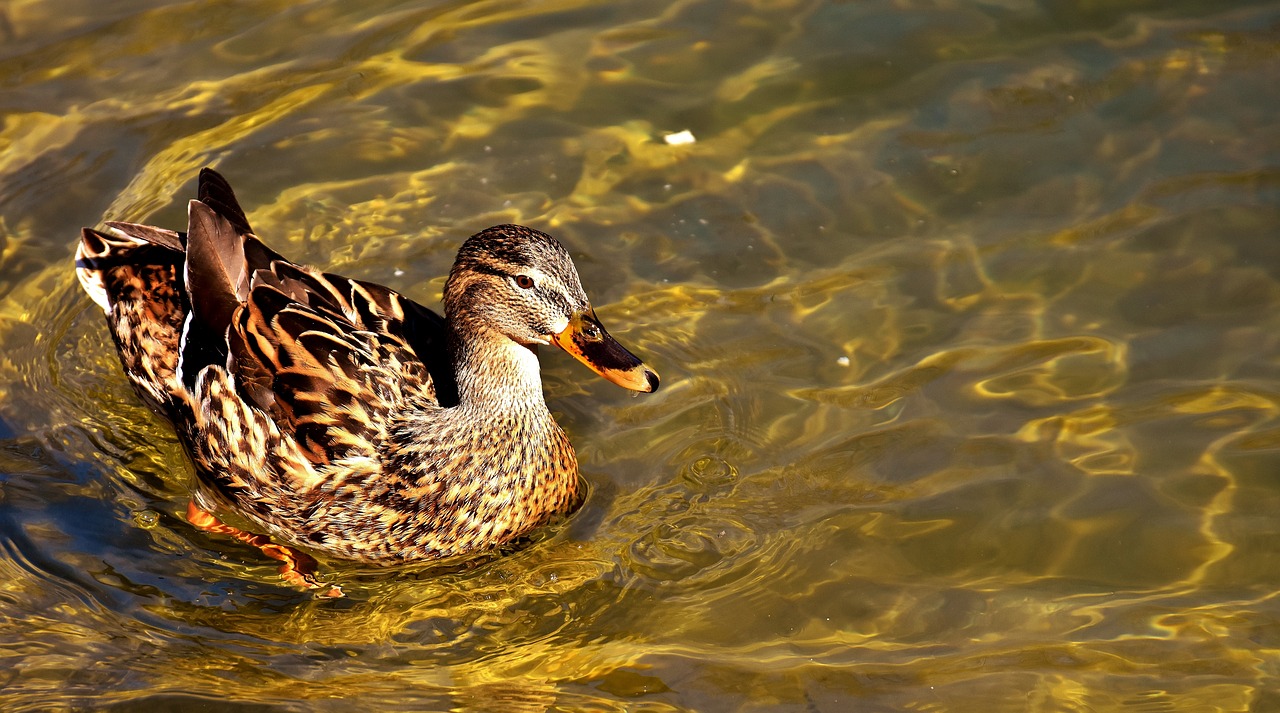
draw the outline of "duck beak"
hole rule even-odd
[[[562,331],[551,336],[551,341],[601,376],[618,385],[637,392],[655,392],[659,385],[659,378],[657,374],[610,336],[600,323],[592,310],[576,312]]]

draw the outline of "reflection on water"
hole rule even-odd
[[[1280,255],[1279,6],[1277,2],[985,3],[747,1],[476,3],[184,3],[48,0],[0,5],[0,473],[0,699],[8,711],[75,707],[345,710],[353,699],[384,710],[1266,710],[1278,708],[1280,445]],[[549,401],[576,444],[592,494],[581,512],[516,551],[459,567],[371,570],[327,562],[349,598],[323,602],[279,585],[274,566],[245,547],[195,531],[181,519],[190,468],[167,426],[135,401],[97,316],[75,284],[69,264],[78,227],[118,218],[181,226],[197,169],[214,164],[232,180],[261,233],[291,257],[393,286],[434,304],[459,242],[485,225],[519,221],[554,232],[571,250],[603,319],[665,376],[662,392],[634,401],[558,355],[543,355]],[[696,142],[670,146],[662,136],[685,129]]]

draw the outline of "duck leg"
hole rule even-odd
[[[327,585],[316,578],[315,574],[318,568],[318,562],[310,556],[291,547],[272,542],[268,536],[245,531],[223,523],[217,517],[201,508],[193,500],[188,503],[186,519],[198,529],[210,533],[227,535],[258,548],[267,556],[283,563],[280,569],[281,578],[290,584],[307,589],[317,589],[327,586],[331,587],[325,596],[337,598],[344,596],[338,585]]]

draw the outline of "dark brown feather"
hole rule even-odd
[[[200,171],[198,183],[197,199],[225,218],[241,233],[254,233],[243,210],[240,206],[230,185],[220,174],[209,168],[204,168]]]
[[[234,311],[249,295],[249,272],[241,238],[233,224],[199,201],[191,201],[189,205],[189,223],[186,268],[187,282],[197,325],[223,335],[231,322]]]
[[[159,245],[180,253],[185,250],[185,234],[148,225],[117,221],[108,221],[106,225],[130,237],[147,243]]]

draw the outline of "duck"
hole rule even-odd
[[[196,199],[189,201],[186,232],[111,220],[104,230],[82,229],[74,266],[80,286],[103,312],[123,370],[142,401],[171,422],[195,469],[186,519],[199,530],[236,537],[282,563],[281,574],[292,585],[321,588],[315,555],[377,566],[465,557],[502,547],[575,510],[585,497],[574,449],[546,406],[537,354],[539,347],[558,347],[612,383],[635,392],[655,392],[659,375],[609,334],[594,312],[568,251],[551,235],[519,224],[491,226],[463,241],[443,289],[443,316],[387,287],[292,262],[267,246],[254,232],[227,179],[209,167],[199,172]]]

